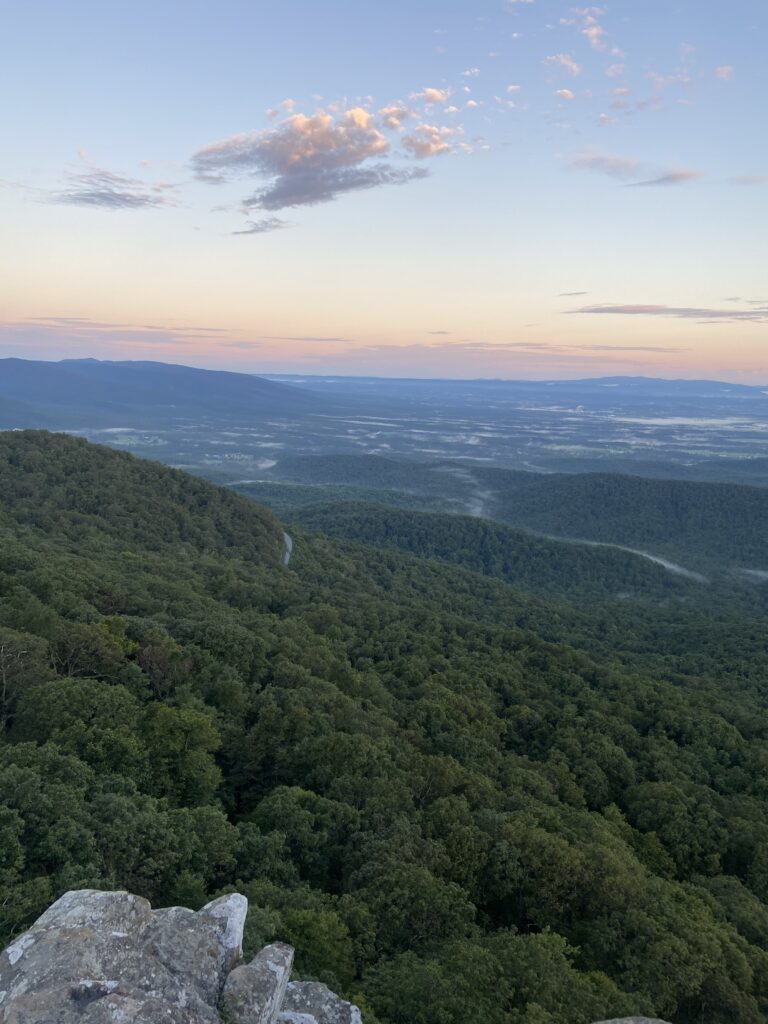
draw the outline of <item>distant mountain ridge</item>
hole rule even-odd
[[[263,480],[263,472],[296,457],[379,455],[422,462],[436,459],[463,460],[468,470],[490,466],[537,473],[619,473],[655,478],[732,482],[768,486],[765,440],[768,427],[768,388],[711,381],[670,381],[641,378],[608,378],[580,381],[428,381],[379,378],[305,377],[270,379],[254,375],[148,361],[116,362],[80,359],[57,362],[0,359],[0,429],[43,429],[81,434],[119,448],[128,448],[223,482]],[[278,468],[270,478],[290,479]]]
[[[561,397],[585,396],[610,398],[610,392],[618,389],[626,394],[642,393],[645,398],[734,397],[757,399],[768,405],[768,384],[746,384],[708,379],[664,378],[637,376],[612,376],[606,377],[541,380],[494,378],[409,378],[298,374],[264,374],[266,379],[289,384],[298,383],[307,388],[325,390],[330,384],[343,385],[352,390],[363,391],[374,387],[406,395],[413,390],[428,391],[436,386],[446,390],[457,389],[491,393],[505,390],[520,396],[551,393]]]
[[[232,419],[295,411],[308,412],[324,404],[318,396],[294,387],[246,374],[156,362],[104,361],[89,359],[48,362],[12,358],[0,360],[0,428],[17,427],[107,425],[151,426],[170,421],[207,418]]]

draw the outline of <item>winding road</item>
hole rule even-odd
[[[282,555],[282,565],[285,566],[289,565],[293,549],[293,541],[289,534],[283,531],[283,539],[284,545]]]
[[[693,571],[661,557],[642,550],[615,543],[565,537],[548,534],[540,534],[552,540],[592,547],[612,548],[633,554],[661,566],[671,573],[685,577],[700,583],[710,583],[709,579],[701,574]]]

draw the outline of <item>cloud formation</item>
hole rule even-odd
[[[428,87],[419,92],[412,93],[410,98],[414,100],[420,100],[428,105],[439,104],[446,104],[452,92],[449,88],[442,88]]]
[[[380,109],[379,112],[383,125],[389,130],[398,131],[402,129],[404,121],[415,116],[414,110],[402,104],[391,104]]]
[[[604,37],[606,34],[605,30],[599,22],[598,17],[605,13],[604,9],[595,6],[583,8],[575,8],[573,12],[580,16],[581,20],[581,26],[579,30],[581,35],[585,37],[593,49],[600,50],[605,49],[605,45]]]
[[[592,306],[588,306],[566,311],[572,314],[596,314],[665,317],[714,322],[723,321],[742,321],[758,323],[768,322],[768,305],[749,309],[723,309],[703,307],[676,307],[658,304],[623,304],[617,305],[601,304]]]
[[[155,359],[160,352],[207,350],[214,344],[218,347],[229,343],[227,332],[220,328],[204,327],[199,325],[107,322],[86,317],[68,316],[40,316],[18,321],[0,320],[0,348],[30,359],[35,354],[45,355],[62,353],[91,355],[97,349],[121,358],[135,351],[146,350]]]
[[[641,162],[636,159],[594,150],[589,150],[577,154],[569,160],[569,166],[576,169],[583,169],[599,173],[621,180],[625,180],[637,177],[641,167]]]
[[[402,142],[403,146],[413,156],[419,159],[423,159],[440,155],[448,152],[451,148],[451,138],[458,133],[456,129],[421,123],[415,129],[412,133],[403,137]]]
[[[573,76],[581,74],[582,68],[570,55],[562,53],[547,56],[544,61],[545,64],[553,65],[561,67],[567,72]]]
[[[287,227],[287,222],[277,217],[268,217],[258,221],[248,222],[246,227],[242,229],[234,231],[233,234],[238,235],[246,235],[267,233]]]
[[[357,165],[368,158],[384,155],[390,147],[388,141],[376,125],[372,114],[361,107],[354,107],[336,116],[322,109],[313,115],[297,114],[288,117],[276,127],[265,131],[238,134],[204,147],[193,155],[192,162],[198,177],[207,182],[219,182],[239,172],[282,176],[313,170],[330,171]]]
[[[670,171],[651,179],[631,183],[633,187],[668,186],[682,185],[699,179],[703,176],[703,172],[692,170],[678,170],[676,171]]]
[[[273,211],[320,204],[333,200],[346,193],[371,189],[390,184],[401,184],[427,177],[429,172],[422,168],[396,168],[386,164],[376,164],[363,168],[310,168],[279,176],[272,184],[258,191],[245,200],[245,207]]]
[[[631,187],[672,186],[690,183],[702,177],[704,172],[690,169],[661,170],[634,158],[590,149],[577,154],[568,161],[569,167],[600,173],[624,182]]]
[[[138,179],[122,176],[102,168],[93,167],[81,173],[71,173],[67,175],[67,185],[64,189],[49,194],[48,201],[60,204],[81,206],[114,210],[123,209],[137,209],[175,205],[172,195],[174,186],[166,183],[148,184]]]
[[[653,355],[685,352],[681,347],[649,345],[623,345],[563,344],[529,341],[492,342],[465,339],[454,342],[413,343],[405,345],[373,344],[345,350],[338,372],[367,373],[371,367],[391,375],[468,378],[514,376],[520,373],[555,371],[557,376],[567,375],[570,370],[579,373],[598,371],[604,373],[607,367],[637,366],[644,354]],[[317,359],[328,373],[328,355],[318,354]]]
[[[274,127],[263,131],[235,135],[202,148],[193,155],[192,162],[197,178],[208,183],[219,183],[241,176],[269,177],[270,182],[246,198],[244,205],[248,210],[259,209],[270,212],[328,202],[343,194],[393,184],[401,184],[427,176],[428,171],[418,168],[397,168],[387,163],[373,161],[389,152],[390,143],[381,128],[398,128],[410,111],[407,107],[391,106],[381,111],[382,123],[367,109],[355,107],[336,113],[321,109],[310,116],[301,113],[293,114]],[[275,217],[249,226],[243,233],[260,233],[284,226]],[[443,149],[436,148],[431,152],[418,152],[419,156],[435,155]]]
[[[304,335],[299,336],[271,335],[265,335],[263,340],[294,341],[309,342],[332,343],[352,343],[352,339],[334,336],[326,336]]]

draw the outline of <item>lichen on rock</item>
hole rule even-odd
[[[80,890],[64,894],[29,929],[0,954],[0,1020],[5,1024],[219,1024],[274,1024],[278,1019],[306,1024],[360,1024],[360,1011],[318,983],[289,983],[294,950],[280,942],[264,948],[249,964],[242,963],[242,939],[248,900],[236,893],[219,898],[196,912],[178,907],[153,910],[145,899],[128,893]]]

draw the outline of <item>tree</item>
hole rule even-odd
[[[0,626],[0,730],[6,728],[13,718],[18,700],[29,687],[52,676],[48,645],[42,638]]]

